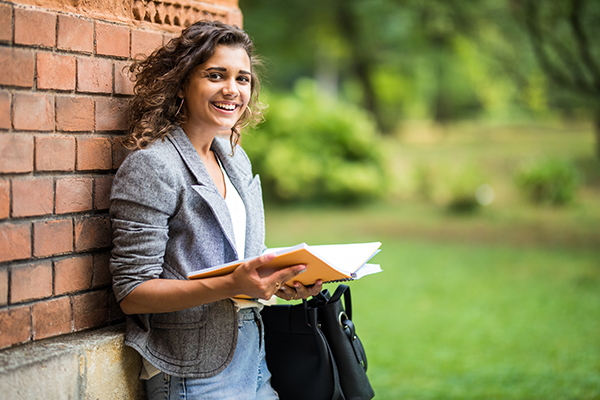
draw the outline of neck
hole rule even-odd
[[[210,148],[211,148],[212,143],[218,132],[214,132],[210,133],[206,131],[200,129],[196,129],[193,125],[189,124],[182,124],[181,127],[188,137],[190,141],[200,156],[203,161],[205,162],[212,157]]]

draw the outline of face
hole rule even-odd
[[[194,68],[189,79],[183,86],[178,95],[185,98],[184,106],[187,112],[188,120],[184,125],[184,129],[188,127],[193,129],[214,132],[224,131],[229,132],[236,123],[245,110],[251,95],[251,65],[249,57],[243,48],[220,45],[216,49],[214,54],[210,59]]]

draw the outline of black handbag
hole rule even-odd
[[[374,393],[366,374],[367,360],[364,348],[357,335],[351,319],[352,315],[350,288],[346,285],[339,285],[331,297],[328,290],[324,290],[309,301],[304,300],[302,304],[265,306],[261,313],[264,325],[266,358],[272,377],[272,386],[278,393],[281,400],[366,400],[374,398]]]

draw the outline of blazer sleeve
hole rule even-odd
[[[168,167],[169,163],[165,159],[155,152],[141,150],[133,153],[126,159],[117,172],[112,185],[110,213],[113,237],[113,248],[111,256],[110,267],[113,277],[113,288],[117,301],[120,301],[144,281],[157,278],[161,275],[166,245],[169,238],[169,218],[176,212],[177,202],[176,180]]]

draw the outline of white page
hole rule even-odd
[[[353,274],[353,279],[357,280],[358,279],[362,278],[364,276],[377,273],[382,271],[382,270],[379,264],[374,264],[366,263]]]
[[[376,254],[379,252],[380,242],[373,242],[371,243],[341,244],[335,245],[321,245],[309,246],[312,251],[321,258],[334,266],[339,270],[349,275],[356,271],[367,262]]]

